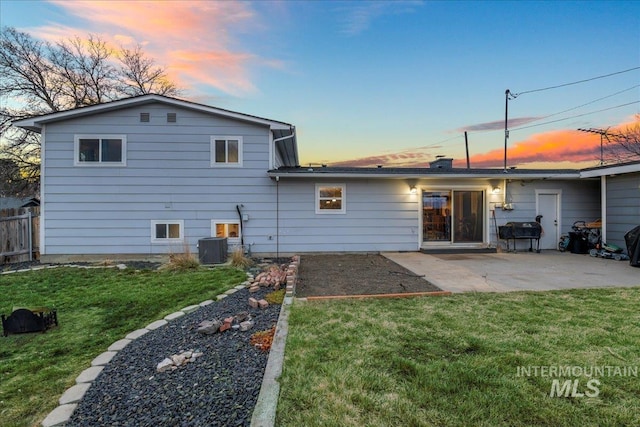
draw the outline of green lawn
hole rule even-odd
[[[183,272],[100,269],[57,268],[32,272],[0,275],[0,313],[9,314],[14,307],[33,307],[48,306],[58,309],[59,326],[43,334],[37,333],[0,337],[0,426],[35,426],[55,407],[61,394],[75,383],[76,376],[87,367],[95,356],[107,350],[109,345],[127,334],[186,306],[210,299],[245,280],[246,276],[243,271],[229,268]]]
[[[351,301],[295,302],[291,312],[276,424],[280,426],[559,426],[621,426],[640,425],[640,377],[640,362],[640,288],[627,289],[578,290],[562,292],[455,295],[451,297]],[[588,378],[583,371],[602,366],[631,367],[626,376],[598,375]],[[548,369],[579,368],[575,376],[533,372],[537,366]],[[565,380],[578,383],[575,395],[564,388]],[[519,367],[529,367],[531,376],[519,371]],[[578,395],[587,391],[591,397]]]

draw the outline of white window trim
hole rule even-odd
[[[239,219],[215,219],[211,221],[211,236],[216,238],[216,226],[219,224],[234,224],[238,225],[238,229],[239,235],[236,237],[227,237],[228,248],[241,245],[242,231],[242,227]]]
[[[151,233],[150,235],[151,239],[151,243],[158,244],[167,244],[182,243],[184,240],[184,220],[151,220],[150,229]],[[159,224],[178,224],[180,228],[180,234],[178,238],[165,238],[161,239],[155,237],[156,225]]]
[[[243,136],[216,135],[212,135],[210,139],[210,167],[243,167]],[[238,163],[231,163],[227,162],[223,163],[217,163],[215,160],[215,140],[238,140]]]
[[[323,184],[315,183],[315,214],[326,215],[346,214],[346,184],[342,183],[321,183]],[[328,209],[324,210],[320,209],[320,199],[319,190],[324,187],[341,187],[342,191],[342,202],[340,210],[334,209]]]
[[[127,160],[127,140],[126,135],[118,134],[120,135],[112,134],[76,134],[74,137],[74,166],[87,167],[122,167],[126,166]],[[96,139],[100,140],[105,139],[120,139],[122,142],[122,162],[105,162],[101,161],[95,162],[81,162],[79,159],[79,145],[80,139]]]

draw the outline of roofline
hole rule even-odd
[[[268,172],[268,176],[272,178],[280,177],[278,179],[287,178],[297,179],[312,178],[329,178],[334,179],[351,178],[374,179],[411,179],[440,178],[457,179],[461,178],[496,179],[578,179],[581,177],[579,171],[568,173],[556,174],[543,173],[542,171],[533,173],[503,174],[497,173],[475,174],[461,172],[457,173],[380,173],[320,172],[298,172],[292,173],[284,171],[272,170]]]
[[[268,126],[272,129],[279,129],[286,130],[290,129],[293,125],[283,122],[223,109],[180,99],[154,94],[147,94],[134,97],[126,98],[105,103],[71,109],[20,120],[14,122],[12,125],[40,133],[43,124],[96,113],[104,111],[108,111],[156,102],[174,105],[180,107],[218,115]]]
[[[609,175],[613,175],[637,172],[640,172],[640,161],[630,162],[621,164],[602,166],[594,168],[583,169],[580,173],[580,176],[584,178],[605,176]]]

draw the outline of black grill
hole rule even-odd
[[[515,240],[520,239],[530,239],[530,246],[529,251],[533,252],[533,241],[536,240],[536,252],[540,254],[540,242],[539,242],[542,232],[542,228],[539,222],[534,221],[532,222],[510,222],[502,226],[499,226],[499,238],[507,241],[507,250],[510,250],[509,240],[513,240],[513,249],[515,252],[516,244]]]

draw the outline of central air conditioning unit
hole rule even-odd
[[[227,238],[210,237],[206,238],[198,239],[199,258],[200,264],[221,264],[227,262],[228,245]]]

